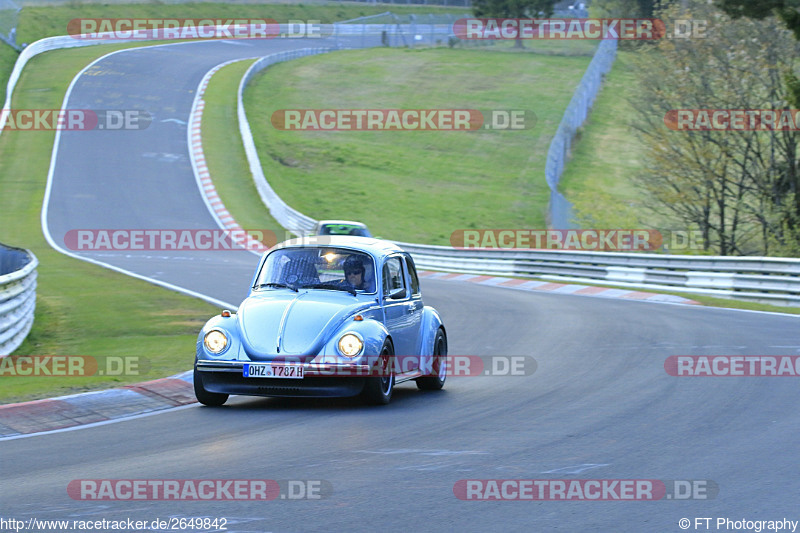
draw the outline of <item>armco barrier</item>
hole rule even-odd
[[[312,229],[317,221],[292,208],[281,199],[270,186],[265,176],[257,153],[249,123],[244,109],[243,96],[244,89],[253,76],[273,64],[305,56],[326,53],[336,48],[309,48],[278,53],[263,57],[251,65],[242,78],[238,87],[237,110],[239,126],[247,159],[256,187],[263,202],[270,211],[271,216],[284,227],[300,235]]]
[[[6,95],[6,100],[0,113],[0,133],[1,135],[7,120],[7,111],[10,110],[13,91],[20,77],[22,72],[28,61],[37,55],[47,51],[70,48],[88,46],[102,44],[109,44],[108,41],[100,40],[84,40],[78,39],[68,36],[61,36],[42,39],[24,48],[18,57],[8,81]],[[114,41],[117,42],[128,42],[126,41]]]
[[[788,306],[800,306],[800,259],[755,257],[749,258],[710,256],[684,256],[637,253],[503,249],[491,250],[464,249],[397,242],[400,246],[414,255],[419,268],[501,276],[535,277],[553,280],[591,282],[632,287],[686,292]]]
[[[0,357],[8,355],[16,349],[24,340],[31,328],[34,320],[34,315],[36,295],[36,269],[38,262],[35,256],[29,251],[7,247],[0,244]]]

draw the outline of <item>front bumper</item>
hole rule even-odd
[[[244,377],[243,372],[244,363],[227,361],[197,360],[195,364],[195,370],[201,377],[204,389],[210,392],[240,395],[298,397],[345,397],[358,395],[362,390],[372,368],[367,365],[350,365],[307,363],[303,364],[303,379]]]

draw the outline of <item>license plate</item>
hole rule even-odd
[[[303,379],[303,366],[300,364],[293,365],[263,364],[244,364],[243,373],[243,377],[267,378]]]

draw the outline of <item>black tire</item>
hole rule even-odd
[[[417,378],[416,381],[417,387],[421,390],[439,390],[443,388],[446,378],[447,368],[446,370],[447,342],[446,337],[441,327],[437,332],[434,342],[432,373],[428,376]]]
[[[194,390],[196,398],[201,404],[214,407],[223,405],[229,397],[229,394],[209,392],[205,389],[202,382],[202,374],[195,369],[193,374]]]
[[[385,405],[389,403],[392,396],[395,380],[393,360],[394,354],[393,346],[390,340],[386,339],[382,347],[378,364],[381,370],[381,377],[367,377],[361,396],[366,403],[374,405]]]

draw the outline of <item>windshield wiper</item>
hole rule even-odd
[[[357,294],[355,289],[347,286],[328,283],[318,283],[316,284],[310,284],[301,286],[300,288],[313,288],[328,289],[339,290],[348,292],[354,296]]]
[[[298,288],[282,283],[276,283],[272,282],[274,283],[264,283],[260,284],[255,287],[256,289],[264,287],[287,288],[293,290],[294,292],[298,292]]]

